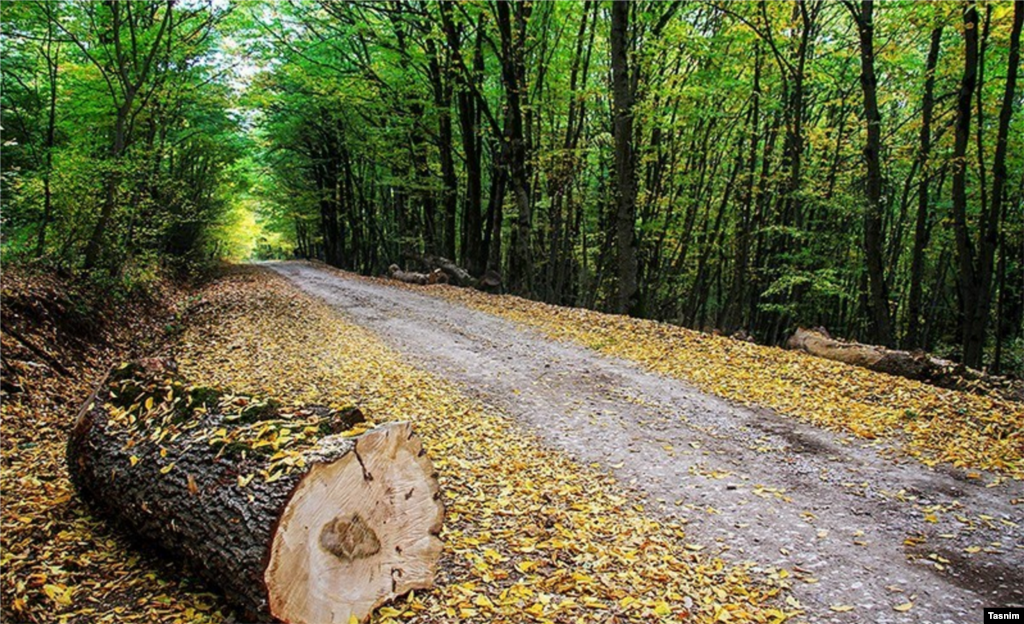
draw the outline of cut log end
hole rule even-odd
[[[442,545],[438,536],[443,521],[443,508],[431,463],[423,453],[422,444],[407,422],[379,427],[354,440],[340,439],[338,444],[351,444],[351,450],[335,460],[315,464],[297,485],[282,514],[274,536],[264,577],[272,615],[282,621],[297,624],[347,624],[353,615],[362,622],[378,606],[411,590],[431,587]]]

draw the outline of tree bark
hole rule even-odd
[[[865,119],[867,124],[867,137],[863,152],[867,170],[865,190],[867,198],[864,227],[864,244],[869,290],[869,305],[875,342],[887,345],[893,343],[883,260],[882,178],[880,158],[881,144],[881,119],[877,99],[877,81],[874,68],[873,23],[873,0],[862,0],[859,9],[848,4],[858,26],[861,66],[860,82],[862,87]]]
[[[372,429],[357,438],[337,435],[355,421],[319,407],[285,414],[277,406],[187,385],[170,372],[174,365],[162,360],[146,360],[113,373],[84,405],[68,441],[67,458],[71,479],[80,495],[103,515],[186,562],[252,619],[270,616],[286,623],[347,624],[352,616],[364,621],[378,605],[410,590],[431,587],[441,547],[438,535],[443,516],[435,473],[409,423],[394,423]],[[287,442],[308,435],[311,444],[288,446]]]
[[[618,313],[639,314],[640,306],[637,273],[638,268],[635,237],[636,201],[636,181],[632,142],[634,93],[631,86],[628,55],[629,12],[632,6],[630,2],[615,2],[612,6],[611,32],[610,37],[614,122],[614,156],[616,179],[616,227],[617,277],[618,283],[616,309]]]
[[[934,108],[934,96],[935,74],[941,44],[942,26],[932,29],[930,46],[926,63],[926,76],[923,96],[919,151],[918,158],[920,173],[918,188],[918,207],[915,224],[915,231],[911,257],[910,280],[910,290],[908,299],[907,328],[904,343],[911,348],[923,346],[920,342],[920,326],[922,322],[922,308],[924,269],[924,251],[928,241],[929,185],[930,179],[928,162],[931,150],[931,127]]]
[[[976,6],[972,3],[964,10],[964,70],[957,99],[953,158],[952,203],[954,230],[958,267],[958,276],[962,322],[963,362],[970,366],[978,366],[981,360],[983,337],[979,342],[974,324],[975,310],[978,304],[977,279],[974,263],[974,250],[970,238],[967,221],[966,154],[970,133],[971,102],[977,79],[978,41],[978,17]]]

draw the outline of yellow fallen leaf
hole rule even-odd
[[[905,612],[910,610],[914,606],[914,602],[908,602],[903,604],[899,605],[893,607],[894,610],[900,612]]]
[[[172,462],[160,469],[160,473],[162,474],[166,474],[172,470],[174,468],[175,464],[176,463]]]
[[[63,585],[57,584],[46,584],[43,588],[45,594],[59,606],[68,606],[72,603],[70,595],[73,591]]]
[[[855,607],[851,605],[833,605],[829,607],[831,611],[838,612],[848,612],[854,610]]]

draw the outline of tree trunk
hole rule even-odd
[[[428,69],[438,120],[437,146],[442,179],[441,200],[441,218],[442,222],[439,252],[454,258],[456,251],[456,226],[458,195],[458,181],[455,168],[453,142],[453,129],[451,115],[452,85],[449,59],[452,51],[444,46],[439,47],[433,38],[427,38],[425,45],[429,60]],[[450,55],[442,60],[441,54]]]
[[[942,27],[938,26],[932,31],[929,51],[926,64],[926,76],[923,95],[919,153],[920,179],[918,186],[918,205],[911,259],[907,328],[904,343],[911,348],[923,346],[920,342],[920,326],[922,322],[922,306],[924,270],[924,251],[928,241],[929,183],[930,173],[928,164],[931,148],[931,126],[934,107],[934,96],[935,74],[941,43]]]
[[[968,229],[967,216],[967,179],[966,152],[970,134],[971,102],[977,79],[978,43],[978,16],[975,4],[970,4],[964,11],[964,25],[965,59],[964,70],[957,99],[954,146],[952,161],[954,170],[952,185],[952,209],[958,268],[958,279],[962,325],[963,362],[970,366],[979,366],[982,357],[983,333],[979,340],[973,320],[978,303],[977,280],[974,264],[974,253]]]
[[[498,0],[497,5],[497,23],[501,41],[502,78],[506,97],[505,141],[507,148],[509,174],[507,178],[515,199],[517,214],[514,241],[510,249],[508,278],[514,293],[530,297],[533,289],[532,232],[532,205],[530,179],[528,168],[528,147],[524,132],[523,109],[523,99],[527,94],[525,62],[526,46],[526,29],[532,7],[527,3],[517,3],[513,5],[507,0]]]
[[[760,45],[754,44],[754,65],[753,84],[751,94],[751,106],[748,112],[746,132],[750,142],[747,160],[748,168],[744,182],[741,202],[737,213],[734,238],[734,262],[729,292],[724,308],[721,326],[731,334],[743,325],[745,294],[747,287],[751,237],[754,208],[760,189],[755,186],[758,160],[758,127],[760,115],[760,101],[762,96],[760,87],[761,65]]]
[[[117,190],[120,183],[120,160],[126,145],[126,139],[128,116],[133,98],[126,97],[126,102],[118,109],[114,132],[114,138],[110,153],[110,166],[112,170],[105,173],[105,179],[104,183],[105,193],[100,216],[92,232],[85,251],[84,266],[86,270],[92,269],[98,261],[108,223],[113,214],[117,198]]]
[[[858,27],[860,47],[861,69],[860,81],[863,94],[865,119],[867,124],[867,137],[863,152],[867,168],[866,183],[867,208],[865,213],[864,244],[869,290],[869,305],[875,342],[887,345],[892,343],[892,335],[883,260],[882,178],[880,158],[881,144],[881,121],[876,92],[877,83],[874,66],[873,32],[873,0],[862,0],[858,12],[850,5]]]
[[[1024,24],[1024,6],[1018,1],[1014,8],[1014,19],[1011,33],[1007,75],[999,116],[996,148],[993,164],[993,186],[987,213],[983,213],[978,236],[978,260],[979,296],[972,323],[976,335],[980,336],[975,366],[980,365],[986,327],[988,323],[994,282],[995,254],[999,242],[1000,225],[1004,212],[1003,205],[1008,175],[1006,163],[1010,123],[1012,117],[1017,77],[1020,64],[1020,41],[1022,28]],[[1001,319],[996,315],[996,338],[998,343],[1001,336]],[[965,364],[967,351],[965,343]]]
[[[48,21],[47,41],[43,55],[46,60],[49,91],[47,124],[46,139],[44,145],[46,151],[45,164],[45,173],[43,178],[44,190],[44,198],[43,213],[37,237],[35,256],[40,257],[44,254],[47,228],[52,217],[52,195],[51,180],[53,173],[53,152],[55,147],[56,109],[58,93],[58,79],[60,44],[56,42],[56,50],[53,50],[54,43],[53,36],[53,21]]]
[[[76,489],[96,510],[173,555],[179,556],[250,618],[274,617],[280,621],[311,624],[348,623],[351,616],[364,621],[377,606],[410,590],[431,587],[441,547],[438,535],[443,515],[435,473],[409,423],[395,423],[374,428],[355,438],[336,434],[357,420],[318,407],[286,414],[274,405],[186,385],[171,373],[173,365],[161,360],[145,360],[114,372],[87,401],[70,436],[67,451],[68,469]]]
[[[637,277],[637,261],[635,237],[636,193],[635,166],[632,149],[634,95],[630,82],[628,54],[629,13],[632,7],[630,2],[615,2],[612,6],[611,32],[610,37],[614,122],[614,155],[616,179],[616,241],[618,289],[616,303],[616,312],[635,314],[640,312]]]

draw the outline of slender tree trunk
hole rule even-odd
[[[456,94],[461,139],[465,160],[466,184],[461,237],[462,242],[461,259],[463,264],[472,275],[481,275],[487,259],[481,255],[482,201],[482,176],[481,153],[479,146],[477,115],[473,93],[465,81],[472,80],[472,76],[466,76],[450,67],[451,79],[460,85]],[[439,8],[447,43],[454,61],[453,65],[461,61],[461,28],[457,29],[451,15],[451,3],[439,3]],[[482,44],[482,27],[478,33],[478,43]]]
[[[49,92],[46,139],[44,146],[46,151],[45,162],[45,173],[43,178],[44,188],[44,199],[43,214],[38,233],[35,253],[35,257],[41,257],[45,251],[46,233],[49,222],[52,217],[52,195],[51,180],[53,168],[53,153],[55,142],[57,90],[60,44],[53,41],[53,21],[48,21],[47,34],[47,41],[44,54],[47,62],[47,69]]]
[[[981,345],[974,325],[975,311],[978,305],[977,277],[974,265],[974,250],[970,239],[967,220],[966,157],[967,145],[970,137],[971,105],[977,78],[978,44],[978,17],[976,6],[973,2],[964,9],[964,29],[963,34],[965,47],[964,70],[957,99],[953,161],[954,173],[952,183],[952,207],[958,271],[962,333],[963,361],[967,366],[978,367],[981,357]]]
[[[446,78],[449,63],[445,63],[443,71],[439,48],[432,38],[427,38],[426,47],[429,58],[429,71],[438,117],[438,129],[437,142],[442,181],[441,197],[442,221],[440,248],[442,255],[451,258],[456,258],[456,224],[458,196],[458,181],[455,169],[453,145],[453,132],[451,114],[452,88],[451,81]]]
[[[1004,338],[1007,332],[1008,324],[1004,314],[1007,284],[1006,275],[1006,256],[1008,251],[1006,248],[1005,231],[1000,231],[999,258],[996,270],[997,294],[995,305],[995,343],[991,367],[991,372],[997,375],[1001,373],[1002,368],[1003,346]]]
[[[869,305],[873,329],[873,342],[888,346],[892,344],[892,335],[883,259],[884,253],[882,206],[882,178],[880,158],[881,144],[881,120],[877,99],[877,81],[874,68],[873,23],[873,0],[862,0],[857,14],[855,6],[849,5],[857,23],[859,34],[861,66],[860,82],[863,94],[865,119],[867,123],[867,140],[863,151],[867,167],[866,186],[867,205],[865,214],[864,237],[863,241],[866,260],[869,290]]]
[[[530,14],[530,5],[523,3],[512,4],[507,0],[498,0],[497,5],[497,23],[501,37],[502,77],[507,103],[505,133],[509,173],[508,178],[517,208],[517,214],[514,240],[510,250],[508,283],[514,292],[529,297],[533,291],[532,232],[532,205],[528,159],[528,147],[524,132],[523,107],[523,96],[527,94],[525,64],[526,28]],[[512,8],[516,19],[512,19]]]
[[[920,348],[920,325],[922,321],[922,286],[924,278],[924,252],[928,242],[929,187],[930,175],[929,161],[931,148],[931,128],[934,106],[935,73],[941,45],[942,25],[932,30],[930,46],[926,63],[926,77],[923,96],[919,151],[918,157],[920,176],[918,187],[918,205],[911,259],[907,330],[904,341],[907,348]]]
[[[749,251],[751,240],[752,218],[756,201],[755,179],[757,175],[758,129],[760,110],[760,97],[761,57],[760,46],[755,43],[754,54],[754,70],[751,105],[748,115],[747,131],[749,139],[749,149],[747,157],[747,174],[743,190],[743,197],[737,217],[735,237],[733,274],[731,280],[731,285],[725,308],[722,326],[728,332],[735,331],[741,325],[743,313],[742,307],[746,299],[745,292],[748,279]]]
[[[641,314],[637,279],[637,263],[635,239],[636,190],[635,167],[632,142],[634,94],[631,87],[628,53],[629,14],[632,5],[628,2],[615,2],[612,6],[611,32],[610,37],[614,123],[615,198],[616,202],[615,222],[617,261],[617,282],[618,286],[615,309],[618,313]]]
[[[501,266],[501,232],[503,220],[503,208],[507,185],[507,176],[505,162],[506,158],[504,145],[497,147],[492,158],[491,185],[482,248],[481,252],[486,258],[486,269],[499,271]]]
[[[989,206],[983,213],[978,236],[978,301],[971,320],[972,330],[969,342],[965,340],[965,365],[980,367],[992,296],[994,273],[994,262],[1000,234],[1000,222],[1004,213],[1003,205],[1008,175],[1006,164],[1010,123],[1012,117],[1017,77],[1020,64],[1020,42],[1022,27],[1024,23],[1024,3],[1016,2],[1011,33],[1007,75],[999,116],[996,148],[993,164],[993,183]],[[998,341],[1001,322],[997,316],[996,324]],[[967,360],[968,353],[972,358],[971,362]]]

